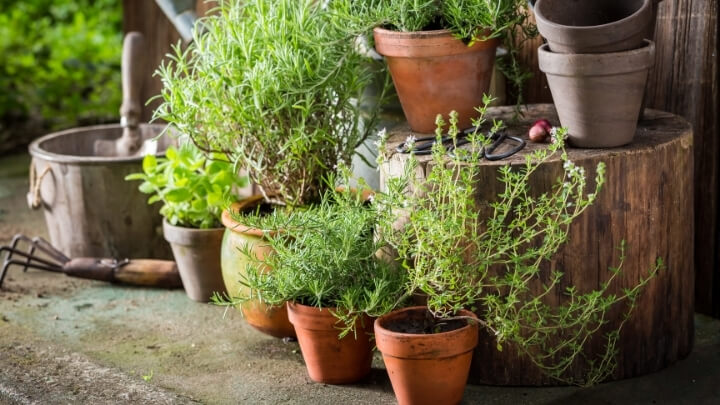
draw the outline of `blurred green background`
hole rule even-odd
[[[121,98],[120,65],[122,42],[122,2],[117,0],[31,0],[15,1],[1,0],[0,5],[0,155],[24,146],[37,136],[56,130],[78,126],[118,121]]]

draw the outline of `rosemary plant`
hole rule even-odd
[[[232,158],[238,166],[247,169],[251,181],[257,184],[268,201],[295,206],[313,203],[320,199],[324,185],[322,179],[340,163],[349,164],[357,146],[365,140],[376,114],[361,111],[363,91],[374,75],[365,57],[356,52],[354,37],[343,25],[336,23],[336,7],[343,6],[335,1],[296,0],[221,0],[215,13],[201,20],[202,30],[196,30],[193,42],[184,51],[178,44],[168,63],[162,64],[157,72],[164,84],[161,96],[164,102],[156,111],[155,118],[166,120],[191,137],[198,147],[208,152],[223,152]]]
[[[352,191],[328,190],[323,195],[320,204],[305,209],[287,210],[276,210],[265,216],[250,214],[243,217],[243,224],[264,230],[274,253],[259,261],[248,251],[243,252],[252,259],[242,282],[250,290],[246,296],[227,298],[216,296],[213,302],[223,305],[240,305],[252,299],[258,299],[270,305],[279,305],[292,301],[305,305],[331,309],[337,318],[340,337],[357,332],[357,323],[365,314],[373,317],[383,315],[394,308],[403,294],[406,278],[405,272],[395,270],[387,263],[377,258],[376,253],[383,243],[373,236],[377,221],[376,212],[371,202],[362,200],[361,194]],[[268,273],[265,266],[274,269]]]
[[[427,295],[427,307],[432,314],[441,319],[453,318],[460,309],[469,308],[479,313],[480,323],[496,338],[498,351],[507,343],[512,344],[542,370],[556,379],[584,385],[602,381],[614,370],[618,329],[604,336],[597,336],[607,321],[606,315],[618,302],[627,301],[626,321],[640,291],[663,265],[659,258],[645,279],[619,295],[610,294],[610,285],[619,275],[626,249],[623,244],[618,267],[609,269],[609,278],[596,291],[582,292],[571,286],[561,292],[567,297],[560,305],[549,305],[544,298],[560,289],[563,273],[543,271],[542,264],[550,260],[566,240],[569,225],[595,201],[604,184],[604,164],[597,165],[594,185],[589,192],[585,169],[570,161],[563,147],[565,130],[556,132],[556,142],[545,149],[529,153],[522,168],[513,168],[508,165],[499,168],[499,178],[505,189],[485,210],[476,195],[478,168],[486,138],[479,132],[469,135],[469,146],[452,150],[452,155],[440,141],[435,144],[426,179],[417,179],[418,161],[411,155],[404,176],[389,179],[386,193],[377,195],[376,203],[379,207],[379,227],[385,240],[398,252],[398,261],[408,272],[407,293],[419,291]],[[543,163],[559,155],[564,163],[564,174],[549,192],[534,196],[528,181]],[[584,351],[590,341],[598,338],[606,340],[605,351],[596,358],[586,358]],[[587,369],[586,377],[579,381],[568,381],[566,370],[579,364]],[[450,114],[450,135],[457,136],[456,115]],[[475,125],[483,125],[485,109],[479,109],[481,116]],[[437,121],[439,129],[445,125],[440,115]],[[494,122],[495,130],[502,126],[502,122]],[[386,158],[380,154],[380,164]]]

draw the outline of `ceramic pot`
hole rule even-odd
[[[370,374],[372,358],[372,345],[369,340],[372,332],[372,321],[368,316],[362,320],[356,335],[351,333],[339,340],[338,319],[330,313],[336,309],[319,308],[288,302],[287,305],[289,318],[295,329],[300,347],[311,379],[317,382],[331,384],[344,384],[356,382]]]
[[[397,325],[413,320],[422,323],[427,313],[427,307],[420,306],[394,311],[375,320],[375,333],[376,345],[381,352],[399,405],[411,404],[415,405],[458,404],[462,399],[470,368],[474,348],[478,341],[478,327],[476,322],[452,331],[432,334],[396,333]],[[475,314],[469,311],[462,311],[461,315],[476,318]]]
[[[534,9],[538,31],[547,41],[552,52],[561,53],[605,53],[625,51],[641,47],[649,29],[653,22],[653,0],[577,0],[569,1],[537,0]]]
[[[642,48],[623,52],[599,54],[563,54],[551,52],[546,43],[538,49],[539,67],[547,76],[548,82],[562,127],[569,128],[568,140],[572,146],[591,148],[605,148],[622,146],[631,142],[635,133],[649,70],[654,64],[655,45],[652,41],[647,40]]]
[[[261,260],[272,253],[272,249],[264,238],[262,230],[248,227],[232,219],[230,214],[227,210],[222,213],[222,223],[226,228],[221,247],[221,258],[222,276],[229,296],[238,296],[247,292],[246,288],[241,285],[242,275],[251,261],[243,252],[250,251],[256,257]],[[292,324],[288,320],[286,305],[274,306],[269,306],[258,300],[245,302],[240,309],[247,322],[256,329],[269,335],[280,338],[287,337],[296,337]],[[233,205],[229,208],[236,213],[256,208],[263,200],[263,196],[255,195]]]
[[[482,105],[483,95],[488,92],[493,69],[498,41],[494,39],[476,42],[472,47],[468,47],[464,42],[452,36],[450,30],[441,30],[410,32],[399,32],[375,27],[374,32],[375,46],[378,53],[385,56],[399,98],[407,120],[412,130],[419,133],[433,133],[436,128],[435,121],[438,113],[446,117],[453,110],[457,111],[459,116],[459,128],[471,127],[471,119],[478,117],[475,108]]]
[[[172,225],[163,219],[163,231],[165,239],[170,243],[172,250],[184,288],[189,298],[199,302],[208,302],[215,291],[221,294],[226,292],[221,272],[220,259],[221,244],[224,232],[224,228],[206,229],[187,228]]]

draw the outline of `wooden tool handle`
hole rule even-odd
[[[175,262],[166,260],[142,259],[135,259],[115,270],[114,275],[115,281],[120,283],[139,286],[157,287],[166,288],[177,288],[182,287],[182,282]]]
[[[123,100],[120,110],[121,117],[123,117],[127,126],[133,128],[139,125],[140,117],[142,112],[141,95],[142,82],[144,70],[144,38],[142,34],[138,32],[130,32],[125,37],[123,47],[121,71],[122,69],[122,80]]]

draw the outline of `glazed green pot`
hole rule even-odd
[[[248,294],[247,288],[240,283],[242,276],[250,263],[250,259],[243,253],[249,251],[260,260],[272,253],[272,249],[264,238],[261,230],[248,227],[234,220],[228,211],[224,211],[222,217],[222,221],[226,229],[223,237],[221,249],[221,264],[223,280],[228,293],[231,297]],[[295,337],[295,331],[288,318],[286,305],[274,306],[269,306],[258,300],[245,302],[240,309],[247,322],[259,331],[278,338]],[[241,212],[253,208],[262,202],[263,197],[258,195],[234,204],[229,208],[234,212]],[[266,271],[272,271],[268,267]]]

